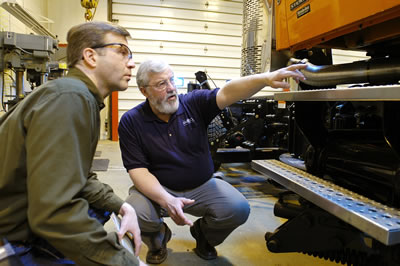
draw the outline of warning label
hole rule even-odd
[[[291,4],[290,5],[290,10],[292,11],[304,3],[308,1],[309,0],[297,0]]]
[[[308,5],[304,7],[297,11],[297,18],[299,18],[310,12],[310,5]]]

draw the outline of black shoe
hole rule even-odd
[[[161,248],[157,250],[150,250],[150,247],[149,249],[146,256],[146,262],[149,264],[159,264],[166,260],[168,253],[167,246],[167,242],[171,239],[171,235],[172,235],[171,231],[165,223],[164,222],[165,228],[165,232],[164,237]]]
[[[200,219],[198,219],[193,225],[190,229],[191,234],[196,240],[196,247],[194,250],[197,255],[202,258],[206,260],[210,260],[218,258],[217,257],[217,252],[215,248],[208,243],[201,231],[200,224]]]

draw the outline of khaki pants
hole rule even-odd
[[[195,200],[193,204],[184,206],[183,212],[202,218],[200,222],[201,230],[210,245],[216,246],[223,242],[234,229],[246,222],[250,212],[250,208],[247,200],[242,194],[228,183],[218,178],[212,178],[204,184],[194,189],[182,191],[174,191],[164,187],[170,194],[176,197],[183,197]],[[168,216],[167,211],[154,202],[147,198],[134,187],[131,187],[129,191],[129,197],[125,200],[135,208],[137,214],[140,228],[142,232],[142,239],[151,249],[157,249],[157,247],[150,247],[150,243],[154,243],[151,245],[160,245],[163,238],[163,232],[160,232],[163,222],[163,218]]]

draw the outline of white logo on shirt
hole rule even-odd
[[[190,124],[190,123],[194,123],[195,122],[193,118],[187,118],[187,119],[183,121],[183,126],[186,126]]]

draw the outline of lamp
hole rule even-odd
[[[44,27],[33,17],[28,13],[14,0],[7,0],[9,1],[4,1],[1,3],[1,7],[8,11],[11,14],[23,23],[33,31],[38,34],[40,35],[49,36],[53,38],[54,39],[56,39],[56,36]]]

